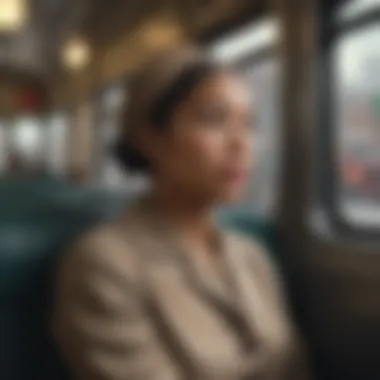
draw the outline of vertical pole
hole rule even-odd
[[[315,71],[316,67],[315,44],[316,7],[315,0],[273,0],[281,20],[281,44],[283,72],[282,81],[282,122],[283,132],[282,136],[283,148],[281,182],[281,191],[279,203],[279,224],[285,238],[291,244],[292,248],[297,247],[297,251],[301,251],[307,234],[307,214],[312,193],[313,169],[313,135],[315,123]]]

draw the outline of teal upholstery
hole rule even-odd
[[[0,378],[6,380],[56,380],[67,379],[68,375],[55,354],[48,327],[49,307],[52,295],[52,281],[58,254],[78,235],[101,221],[114,216],[125,208],[126,201],[122,196],[108,195],[100,190],[75,188],[58,179],[43,178],[31,180],[0,178],[0,357]],[[248,234],[255,235],[271,249],[275,248],[275,238],[270,223],[241,214],[233,215],[229,213],[221,216],[222,222]]]
[[[279,239],[275,228],[272,221],[268,218],[264,216],[260,216],[239,212],[229,212],[221,213],[220,218],[222,224],[230,228],[257,240],[260,243],[264,245],[275,260],[281,260],[278,254],[279,250]]]
[[[0,183],[0,353],[0,378],[7,380],[23,380],[66,379],[67,375],[55,354],[48,331],[49,300],[51,299],[52,281],[57,254],[78,235],[88,228],[123,209],[123,201],[114,197],[108,198],[102,192],[89,189],[85,190],[74,188],[58,180],[41,179],[32,181],[1,178]]]

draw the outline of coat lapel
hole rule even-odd
[[[266,258],[261,258],[254,260],[255,255],[265,255],[265,253],[254,251],[260,247],[248,246],[247,248],[245,243],[240,245],[236,236],[232,245],[228,251],[228,258],[231,269],[231,273],[235,276],[235,282],[238,290],[240,310],[244,316],[251,335],[256,341],[256,346],[259,347],[260,354],[255,356],[261,358],[264,362],[278,355],[282,352],[286,352],[286,346],[288,342],[288,333],[283,313],[276,300],[278,295],[273,293],[273,280],[268,266],[264,264]],[[233,254],[233,246],[239,251],[239,255]],[[248,253],[243,251],[248,249]]]

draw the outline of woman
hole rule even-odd
[[[152,181],[152,191],[134,205],[120,218],[91,232],[76,243],[63,262],[60,274],[54,321],[56,337],[64,356],[78,380],[166,380],[189,379],[197,380],[278,379],[296,380],[309,378],[294,331],[288,318],[273,268],[261,247],[235,234],[219,229],[212,218],[213,207],[222,202],[230,202],[240,197],[252,163],[252,133],[253,117],[248,89],[243,80],[233,69],[218,64],[202,52],[195,49],[162,54],[144,68],[131,87],[125,130],[117,149],[117,155],[127,169],[150,174]]]

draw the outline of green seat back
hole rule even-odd
[[[282,258],[279,239],[276,229],[271,219],[263,216],[259,216],[252,214],[230,211],[228,212],[222,212],[220,217],[223,225],[227,226],[232,229],[244,234],[256,240],[264,246],[272,257],[275,260],[280,262]]]
[[[1,379],[23,380],[66,379],[67,375],[56,355],[48,329],[49,307],[52,295],[52,282],[58,254],[77,236],[94,225],[112,216],[123,208],[123,201],[91,189],[78,189],[56,180],[45,180],[26,181],[1,178],[0,183],[0,353]]]

